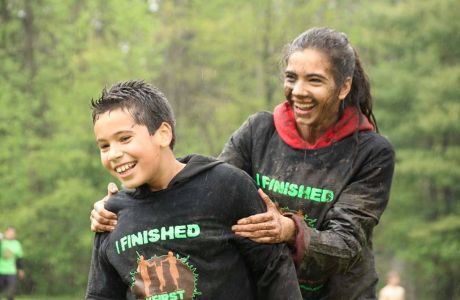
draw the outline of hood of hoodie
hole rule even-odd
[[[284,142],[293,148],[298,149],[316,149],[326,147],[351,135],[355,132],[360,131],[374,130],[374,128],[367,118],[354,107],[349,107],[345,108],[344,113],[334,126],[325,131],[317,140],[314,144],[310,144],[301,137],[297,129],[294,113],[287,100],[274,108],[274,124],[279,135]]]
[[[158,191],[151,191],[148,185],[145,184],[135,189],[124,190],[129,194],[135,198],[145,198],[154,193],[160,193],[164,191],[186,182],[203,172],[204,172],[224,162],[211,157],[208,157],[196,154],[192,154],[178,159],[179,162],[186,164],[184,168],[172,178],[166,189]]]
[[[218,165],[223,163],[223,162],[214,158],[200,155],[196,154],[192,154],[178,159],[181,163],[183,163],[187,165],[173,178],[168,186],[169,187],[188,181],[191,178]]]

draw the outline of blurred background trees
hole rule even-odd
[[[455,0],[381,0],[377,1],[325,0],[298,1],[268,0],[243,1],[203,0],[110,1],[0,0],[0,231],[11,225],[17,227],[18,236],[25,247],[28,277],[22,292],[48,295],[69,294],[84,295],[93,235],[89,230],[89,213],[93,203],[104,195],[107,182],[111,179],[100,166],[92,131],[89,101],[98,97],[102,87],[126,79],[144,79],[163,90],[172,104],[177,117],[177,156],[196,152],[216,156],[232,132],[251,114],[261,110],[270,110],[283,99],[281,57],[283,46],[303,31],[313,26],[329,26],[347,33],[351,41],[358,49],[372,82],[376,114],[381,132],[391,140],[397,150],[397,165],[390,203],[376,231],[374,244],[379,274],[382,278],[389,269],[400,270],[403,283],[412,299],[460,299],[460,184],[460,63],[460,24],[458,17],[460,2]]]

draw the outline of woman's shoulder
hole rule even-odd
[[[233,133],[232,138],[240,140],[247,144],[255,140],[259,141],[263,140],[267,140],[267,137],[271,135],[275,130],[273,118],[273,114],[267,111],[262,111],[254,114],[250,115],[244,123]]]
[[[255,133],[259,135],[263,133],[270,133],[274,131],[275,129],[274,121],[272,113],[267,111],[260,111],[250,116],[245,123],[250,128],[251,132]]]
[[[395,158],[395,151],[393,146],[389,138],[376,132],[369,131],[367,132],[361,132],[359,135],[359,153],[365,157],[369,160],[379,160],[384,161],[388,163],[390,162],[394,164]]]
[[[260,123],[273,123],[273,113],[272,113],[268,111],[259,111],[249,116],[248,120],[249,122]]]
[[[394,151],[394,148],[391,142],[388,137],[374,131],[362,131],[359,135],[359,139],[361,143],[362,146],[366,146],[370,147],[374,149],[380,149],[384,150],[385,149],[389,150]]]

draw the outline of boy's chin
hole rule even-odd
[[[126,189],[135,189],[141,185],[134,184],[132,183],[128,183],[122,182],[122,186]]]
[[[119,179],[121,184],[123,188],[128,189],[134,189],[143,184],[141,184],[131,181],[121,180]]]

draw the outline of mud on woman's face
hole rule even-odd
[[[293,53],[290,57],[285,71],[284,88],[286,98],[292,107],[297,125],[299,127],[310,127],[327,128],[336,122],[340,101],[331,66],[328,57],[320,51],[313,49],[305,49]]]

